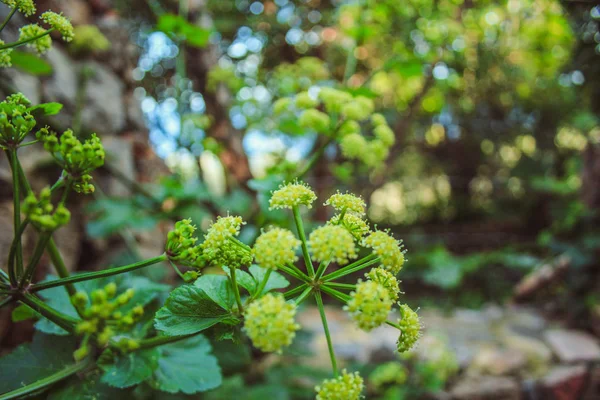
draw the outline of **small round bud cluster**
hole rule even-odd
[[[407,381],[409,372],[401,363],[392,361],[377,366],[369,376],[369,381],[378,391],[387,385],[402,385]]]
[[[204,260],[202,257],[202,250],[200,246],[196,245],[197,239],[194,235],[196,228],[192,223],[190,219],[186,219],[176,222],[174,229],[168,233],[165,251],[170,260],[176,261],[184,265],[199,268],[204,267]]]
[[[401,304],[399,309],[401,317],[398,321],[398,323],[400,330],[400,335],[397,342],[397,350],[401,353],[408,351],[412,348],[421,336],[421,326],[418,314],[405,304]]]
[[[26,215],[37,228],[43,231],[50,232],[55,230],[62,226],[66,225],[70,220],[71,215],[68,209],[61,203],[58,204],[56,208],[52,205],[51,198],[51,191],[49,187],[46,187],[40,192],[39,201],[33,193],[30,193],[24,200],[22,208],[23,213]]]
[[[33,0],[2,0],[2,3],[6,4],[9,8],[17,8],[20,12],[26,16],[31,16],[36,12],[36,8]]]
[[[272,194],[270,201],[270,209],[282,209],[286,208],[290,209],[296,206],[304,205],[311,209],[312,203],[316,200],[316,196],[312,189],[305,183],[296,181],[296,182],[280,185],[279,189],[275,190]]]
[[[69,42],[73,40],[74,36],[74,32],[73,27],[70,21],[65,17],[61,14],[58,14],[51,11],[48,11],[43,13],[40,17],[43,21],[49,25],[61,34],[64,41]]]
[[[281,98],[277,100],[273,103],[273,112],[275,115],[279,115],[283,113],[289,109],[292,104],[292,99],[287,97],[283,98]]]
[[[79,291],[70,297],[71,302],[83,319],[76,325],[75,330],[78,335],[85,336],[81,346],[74,354],[75,359],[80,359],[88,354],[89,348],[89,339],[94,338],[98,346],[106,346],[113,337],[130,331],[144,314],[144,308],[140,305],[128,307],[134,295],[134,289],[129,289],[117,296],[117,286],[113,281],[100,289],[93,290],[89,296],[84,292]],[[130,339],[122,338],[116,345],[124,351],[130,351],[134,349],[129,344]],[[128,305],[126,312],[119,310]]]
[[[335,378],[325,380],[318,386],[315,389],[317,393],[316,400],[359,400],[364,387],[364,383],[358,372],[349,373],[345,370],[343,370],[340,375]]]
[[[108,50],[111,46],[111,43],[96,25],[79,25],[74,28],[75,36],[70,46],[75,52],[92,52],[96,51],[100,52]]]
[[[347,119],[357,121],[361,121],[366,119],[373,113],[375,106],[373,100],[363,96],[357,96],[342,106],[341,112],[343,116]]]
[[[12,48],[8,48],[6,49],[0,50],[0,67],[11,67],[12,65],[11,58],[11,54],[13,50]],[[0,40],[0,46],[6,45],[4,41]]]
[[[379,284],[385,288],[388,292],[390,299],[394,302],[398,299],[400,291],[399,283],[396,277],[385,269],[378,267],[380,268],[374,268],[365,275],[368,279]]]
[[[327,114],[315,109],[308,109],[303,111],[300,115],[298,122],[299,126],[308,129],[315,131],[319,133],[327,133],[330,128],[331,120],[328,114]]]
[[[350,293],[350,299],[344,309],[348,311],[353,320],[357,323],[358,327],[366,331],[369,331],[379,326],[385,322],[393,304],[387,289],[378,283],[373,281],[359,281],[356,286],[356,290]]]
[[[82,143],[74,134],[72,130],[67,130],[58,139],[56,133],[46,127],[39,130],[36,134],[36,138],[43,142],[45,149],[54,155],[55,158],[66,172],[73,183],[73,189],[79,193],[93,193],[95,190],[90,172],[104,165],[105,156],[105,152],[99,138],[94,134]]]
[[[4,101],[0,102],[0,146],[9,147],[15,147],[24,140],[27,135],[32,131],[36,124],[34,117],[29,113],[28,108],[30,101],[23,95],[18,93],[9,97]]]
[[[282,348],[290,345],[295,337],[295,333],[300,327],[295,321],[296,307],[295,303],[287,303],[283,295],[269,293],[252,302],[245,310],[244,315],[245,320],[243,329],[250,339],[255,347],[265,352],[279,352]]]
[[[295,100],[295,106],[301,109],[312,109],[317,107],[319,102],[318,102],[317,98],[316,98],[312,96],[307,92],[301,92],[296,95]]]
[[[254,245],[253,252],[256,261],[259,266],[276,270],[279,265],[285,265],[289,263],[293,263],[297,260],[296,249],[300,247],[301,243],[292,232],[286,229],[275,227],[261,234],[257,239]]]
[[[312,259],[318,262],[335,262],[340,265],[346,264],[349,260],[357,257],[357,252],[353,236],[347,230],[340,226],[329,224],[318,228],[311,232],[307,244],[312,255]]]
[[[221,84],[225,86],[231,93],[237,93],[244,85],[243,79],[236,75],[236,73],[233,67],[226,68],[222,67],[215,67],[210,70],[208,74],[207,81],[207,89],[214,93]]]
[[[233,268],[238,268],[244,265],[249,265],[252,261],[253,256],[250,248],[244,244],[237,240],[241,226],[246,223],[238,216],[228,216],[226,217],[218,217],[216,221],[210,227],[204,237],[205,239],[201,246],[204,253],[204,258],[213,265],[226,266]]]
[[[342,193],[338,192],[330,197],[324,204],[325,206],[329,205],[338,211],[343,212],[349,212],[354,213],[360,216],[365,214],[366,205],[363,199],[350,193]]]
[[[24,26],[20,28],[20,32],[19,41],[33,40],[27,43],[27,47],[31,48],[40,54],[42,54],[48,51],[52,45],[52,39],[47,33],[45,36],[46,30],[37,24],[30,24]]]
[[[370,229],[366,221],[360,217],[354,214],[350,213],[346,213],[345,215],[337,214],[332,217],[327,224],[338,225],[345,229],[353,236],[355,240],[361,240],[366,234],[370,232]]]
[[[368,145],[367,140],[359,133],[351,133],[342,137],[340,143],[340,147],[343,155],[348,158],[353,159],[358,159],[363,156]]]
[[[329,72],[323,60],[315,57],[304,57],[299,59],[293,64],[287,63],[283,63],[276,67],[273,73],[272,77],[269,81],[269,85],[278,96],[288,96],[309,88],[319,81],[324,80],[329,78]]]
[[[343,106],[349,102],[352,101],[353,97],[350,93],[344,91],[329,87],[322,87],[319,93],[319,99],[322,100],[326,110],[328,113],[337,114],[341,113]]]
[[[381,258],[381,262],[386,269],[396,276],[399,273],[403,266],[405,259],[401,241],[396,240],[389,234],[383,231],[374,231],[363,240],[363,246],[372,248],[375,254]]]

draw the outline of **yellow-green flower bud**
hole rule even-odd
[[[108,298],[111,299],[116,295],[117,287],[116,283],[112,282],[106,285],[105,284],[104,290]]]
[[[11,58],[11,54],[13,50],[12,48],[10,48],[6,49],[0,50],[0,67],[11,67],[12,65]],[[4,41],[0,40],[0,46],[4,45],[5,43]]]
[[[287,303],[283,295],[269,293],[252,302],[245,310],[244,315],[245,320],[243,329],[250,339],[255,347],[265,352],[279,352],[282,348],[290,345],[295,337],[295,333],[300,327],[295,321],[296,307],[295,303]]]
[[[318,386],[315,389],[317,393],[316,400],[359,400],[364,387],[364,383],[358,372],[349,373],[344,369],[339,376],[335,378],[325,380]]]
[[[376,113],[371,115],[371,123],[375,126],[385,125],[388,126],[386,118],[381,114],[380,113]]]
[[[351,133],[341,138],[340,143],[340,147],[343,155],[348,158],[353,159],[361,157],[366,151],[368,144],[366,140],[361,134],[357,133]]]
[[[97,340],[98,345],[103,346],[107,345],[110,340],[114,335],[115,334],[113,330],[109,327],[105,327],[102,332],[98,335]]]
[[[324,204],[325,206],[329,205],[338,211],[343,212],[347,212],[354,213],[361,216],[365,214],[366,205],[363,199],[360,197],[350,193],[341,193],[338,191],[337,193],[332,195]]]
[[[307,244],[312,255],[312,259],[318,262],[335,262],[341,265],[348,263],[349,260],[357,257],[356,247],[353,236],[347,230],[340,226],[330,224],[318,228],[311,232],[309,239]]]
[[[19,11],[26,16],[31,16],[36,12],[36,8],[33,0],[1,0],[1,2],[5,4],[9,7],[12,8],[16,7]]]
[[[281,114],[289,109],[292,103],[292,99],[285,97],[287,98],[281,98],[277,100],[273,103],[273,112],[276,116],[277,115]]]
[[[369,376],[369,382],[378,390],[387,385],[401,385],[405,383],[408,377],[408,369],[398,362],[393,361],[378,365]]]
[[[340,222],[341,214],[337,214],[331,218],[327,224],[338,225],[344,228],[357,240],[364,238],[362,237],[371,231],[366,221],[360,217],[354,214],[350,213],[346,213]]]
[[[20,28],[20,32],[19,41],[29,40],[42,34],[47,31],[43,29],[43,28],[36,24],[30,24],[24,26]],[[52,40],[49,35],[44,35],[28,43],[27,42],[27,47],[33,48],[35,50],[40,54],[42,54],[49,50],[52,44]]]
[[[308,92],[302,92],[298,94],[297,94],[295,99],[295,103],[298,108],[303,109],[307,109],[316,108],[318,104],[318,100],[317,99],[312,97]]]
[[[365,275],[368,279],[379,284],[385,288],[388,292],[389,296],[392,301],[396,301],[399,296],[400,290],[398,281],[396,277],[385,269],[378,267],[379,268],[374,268]]]
[[[373,249],[373,252],[381,258],[381,262],[386,269],[396,276],[399,273],[403,266],[405,259],[401,241],[396,240],[389,234],[383,231],[374,231],[363,240],[363,246],[368,247]]]
[[[261,234],[257,239],[254,245],[253,252],[256,261],[259,266],[276,270],[279,265],[285,265],[289,263],[294,263],[297,259],[296,250],[302,243],[296,238],[292,232],[286,229],[275,227]]]
[[[67,42],[73,41],[74,36],[74,32],[73,27],[70,21],[61,14],[58,14],[51,11],[47,11],[40,16],[41,19],[48,24],[62,35],[62,39]]]
[[[375,127],[373,130],[375,137],[379,139],[384,146],[388,147],[392,146],[395,142],[395,135],[391,128],[387,125],[382,124]]]
[[[341,125],[338,130],[339,137],[343,137],[352,134],[360,134],[361,130],[360,124],[357,122],[353,120],[345,120]]]
[[[389,154],[389,147],[385,145],[382,141],[378,139],[374,139],[367,143],[367,147],[360,156],[360,159],[368,166],[372,167],[376,167],[382,164],[387,158]]]
[[[88,297],[86,293],[81,291],[77,291],[76,293],[72,295],[70,299],[73,306],[77,308],[77,309],[81,309],[88,305]]]
[[[352,95],[346,92],[332,88],[326,87],[322,87],[319,92],[319,97],[323,102],[328,113],[340,113],[343,105],[348,102],[353,100]]]
[[[233,268],[237,268],[243,265],[249,265],[252,261],[252,255],[251,251],[248,247],[237,240],[241,225],[245,224],[241,217],[227,216],[229,217],[218,217],[217,221],[212,224],[205,235],[205,240],[201,245],[205,258],[214,265],[227,266]]]
[[[344,308],[362,330],[369,331],[379,326],[385,322],[393,304],[387,289],[378,283],[373,281],[359,281],[356,286],[356,290],[350,293],[351,297]]]
[[[408,351],[412,348],[421,336],[421,326],[418,314],[405,304],[401,304],[400,307],[400,312],[401,318],[397,321],[400,328],[400,335],[397,342],[397,350],[401,353]]]
[[[89,348],[87,345],[83,345],[83,346],[76,350],[73,354],[74,359],[78,362],[81,361],[87,357],[89,353]]]
[[[330,128],[331,120],[329,115],[315,109],[308,109],[303,111],[299,117],[298,122],[299,126],[309,129],[313,130],[320,133],[326,133]]]
[[[304,205],[311,208],[314,201],[317,197],[310,187],[306,184],[301,182],[295,182],[282,185],[273,192],[270,201],[270,209],[280,209],[287,208],[291,209],[295,206]]]

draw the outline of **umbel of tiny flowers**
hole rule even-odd
[[[29,113],[28,108],[31,103],[24,95],[18,93],[8,97],[0,103],[0,148],[14,147],[21,143],[30,132],[32,131],[36,124],[36,119]]]
[[[374,253],[379,256],[384,267],[396,276],[399,273],[403,266],[405,261],[404,252],[402,248],[402,242],[395,239],[389,233],[382,231],[376,231],[371,233],[363,239],[363,246],[372,248]]]
[[[310,187],[304,183],[296,181],[294,182],[280,185],[279,189],[273,191],[270,201],[270,209],[291,209],[296,206],[304,205],[310,208],[317,197]]]
[[[374,281],[358,281],[356,288],[350,295],[350,299],[344,308],[350,315],[353,320],[357,323],[358,327],[366,331],[369,331],[383,324],[386,320],[392,308],[393,304],[388,291],[385,287]]]
[[[22,211],[31,221],[37,228],[43,231],[50,232],[58,228],[67,224],[70,220],[71,214],[67,208],[60,202],[55,209],[51,202],[51,191],[49,187],[46,187],[40,192],[39,201],[32,192],[26,197],[23,203]]]
[[[194,235],[196,228],[192,223],[190,219],[186,219],[176,222],[174,229],[168,233],[165,251],[169,259],[191,267],[201,268],[205,263],[202,257],[202,250],[200,246],[196,245],[197,239]]]
[[[91,182],[92,178],[90,173],[104,164],[105,156],[105,152],[99,138],[94,134],[82,143],[74,134],[72,130],[67,130],[58,138],[56,133],[45,127],[36,132],[36,138],[43,142],[45,149],[50,152],[58,163],[63,169],[68,178],[72,181],[74,190],[79,193],[93,193],[95,188]]]
[[[363,216],[365,213],[366,205],[363,199],[350,193],[342,193],[338,192],[330,197],[324,204],[331,206],[335,209],[340,212],[346,212],[353,213],[359,216]]]
[[[417,313],[405,304],[399,304],[399,309],[401,317],[398,321],[398,327],[400,331],[400,335],[397,342],[397,350],[401,353],[408,351],[413,347],[421,335],[421,324]]]
[[[215,265],[237,268],[251,263],[253,258],[251,249],[237,239],[241,226],[246,223],[238,216],[228,216],[226,217],[218,217],[216,221],[211,225],[204,237],[204,241],[201,246],[206,260]]]
[[[276,270],[279,265],[285,265],[297,261],[296,250],[300,247],[301,243],[294,235],[291,231],[278,227],[274,227],[261,234],[256,240],[252,251],[257,264],[262,267]]]
[[[292,302],[286,302],[283,295],[269,293],[252,302],[246,309],[244,313],[244,325],[243,329],[250,339],[255,347],[265,352],[279,352],[285,347],[289,346],[292,342],[295,336],[295,332],[301,328],[295,321],[296,304]]]
[[[17,8],[19,12],[20,12],[26,16],[31,16],[36,12],[36,8],[33,0],[0,0],[10,8]]]
[[[398,299],[400,291],[399,284],[397,278],[392,274],[388,271],[382,268],[374,268],[364,275],[372,281],[377,283],[386,289],[389,295],[390,299],[394,302]]]
[[[343,214],[337,214],[332,217],[327,224],[338,225],[345,229],[353,236],[355,240],[360,241],[366,234],[370,232],[370,228],[366,221],[359,216],[351,213],[347,213]]]
[[[311,232],[308,241],[308,247],[314,261],[321,262],[335,262],[341,265],[348,263],[348,261],[357,257],[356,246],[352,234],[342,227],[337,225],[326,225],[318,228]]]
[[[361,398],[361,394],[364,388],[364,383],[362,378],[357,372],[349,373],[345,369],[336,378],[324,380],[320,385],[315,387],[317,393],[316,400],[357,400]]]

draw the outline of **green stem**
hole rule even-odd
[[[9,14],[4,21],[0,27],[0,32],[4,29],[17,10],[18,6],[16,4],[12,9]]]
[[[309,281],[311,280],[308,275],[307,275],[296,266],[292,263],[290,262],[285,266],[295,272],[305,280]]]
[[[33,383],[15,390],[0,395],[0,400],[18,399],[28,397],[27,395],[33,394],[42,390],[43,389],[69,377],[83,370],[92,364],[91,358],[89,358],[84,361],[67,367],[51,375],[36,381]]]
[[[306,238],[303,225],[298,206],[294,205],[292,209],[295,222],[297,229],[301,242],[302,251],[307,270],[309,277],[314,277],[315,272],[312,263],[310,256],[308,251]]]
[[[402,329],[399,325],[391,321],[387,320],[385,322],[386,324],[395,328],[401,331]]]
[[[313,291],[313,287],[309,286],[294,300],[296,304],[297,305],[301,304],[303,301],[307,299],[312,292]]]
[[[263,279],[260,283],[253,297],[254,298],[260,296],[261,292],[263,291],[266,284],[273,270],[271,269],[273,268],[268,268]]]
[[[355,42],[348,52],[346,62],[344,74],[344,83],[347,83],[350,78],[354,73],[356,70],[357,60],[354,54],[354,52],[357,46]]]
[[[18,233],[13,239],[9,252],[8,262],[9,268],[9,276],[11,281],[14,286],[17,286],[18,282],[17,275],[14,275],[14,269],[11,270],[10,266],[14,265],[17,252],[17,249],[20,248],[21,243],[22,235],[29,223],[29,219],[25,219],[21,225]]]
[[[178,275],[181,279],[185,280],[184,274],[180,271],[176,264],[169,260],[170,265],[171,265],[174,270]]]
[[[39,142],[39,140],[35,139],[37,140],[35,140],[28,142],[19,144],[19,148],[25,147],[35,144]]]
[[[322,280],[326,282],[352,273],[377,263],[381,261],[378,256],[374,254],[365,257],[334,272],[323,277]]]
[[[327,341],[333,372],[336,377],[338,376],[337,364],[334,350],[329,330],[327,320],[321,295],[322,294],[318,291],[315,292],[315,297],[320,314],[325,334]]]
[[[325,286],[333,288],[337,288],[344,289],[353,290],[357,287],[356,286],[355,284],[349,284],[333,282],[328,282],[323,285]]]
[[[323,285],[322,287],[321,285],[321,290],[325,292],[344,303],[348,303],[347,302],[350,298],[351,297],[330,287]]]
[[[52,322],[70,333],[74,333],[74,324],[79,321],[50,307],[37,297],[26,293],[19,297],[19,300],[36,311],[43,316]]]
[[[19,286],[22,288],[30,283],[34,275],[36,269],[41,258],[43,254],[47,244],[51,237],[50,233],[45,232],[41,234],[38,240],[32,256],[24,273]]]
[[[47,251],[50,257],[52,263],[59,277],[63,279],[69,278],[70,275],[68,270],[57,246],[53,238],[50,238],[47,247]],[[64,284],[65,288],[69,295],[69,296],[73,296],[77,291],[72,283]]]
[[[327,268],[330,262],[326,262],[325,261],[321,262],[316,272],[315,276],[315,280],[318,280],[323,274]]]
[[[14,301],[14,297],[10,296],[8,296],[0,301],[0,309],[5,306],[9,304]]]
[[[292,269],[287,266],[280,265],[278,268],[280,270],[297,279],[301,281],[308,282],[311,280],[304,274],[300,275],[299,273]]]
[[[302,170],[297,174],[296,178],[300,179],[304,177],[314,166],[323,155],[327,146],[333,141],[332,137],[322,144],[312,155]]]
[[[17,242],[15,250],[16,252],[16,265],[10,264],[8,266],[11,277],[11,282],[15,285],[23,273],[23,259],[22,248],[20,239],[20,235],[22,232],[20,229],[21,222],[20,203],[21,205],[20,194],[19,169],[16,149],[10,149],[7,154],[10,160],[13,184],[13,224],[15,239],[19,234],[19,239]]]
[[[241,315],[243,312],[243,307],[240,294],[238,285],[236,279],[236,268],[230,268],[230,271],[232,283],[234,294],[238,308],[238,309]]]
[[[165,261],[167,260],[167,256],[164,254],[150,259],[127,265],[94,272],[83,273],[67,277],[67,278],[60,279],[44,282],[32,285],[29,289],[29,292],[34,292],[68,284],[90,280],[124,273],[132,271]]]
[[[197,332],[192,334],[177,336],[157,336],[152,338],[140,340],[139,343],[139,348],[133,351],[152,348],[166,344],[184,340],[202,333],[204,332]]]
[[[40,34],[34,36],[30,38],[24,39],[16,42],[10,43],[3,45],[0,46],[0,50],[4,50],[5,49],[18,47],[23,45],[34,41],[40,38],[50,34],[54,29],[55,28],[51,28]]]
[[[16,161],[18,169],[19,177],[22,188],[26,193],[28,195],[33,192],[30,185],[18,158],[17,157],[17,161]]]
[[[293,296],[301,292],[307,288],[309,284],[305,283],[293,289],[287,291],[283,293],[284,297],[288,298]]]

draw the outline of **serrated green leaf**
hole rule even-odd
[[[264,287],[263,291],[259,295],[263,294],[275,289],[282,289],[288,287],[290,284],[290,282],[280,274],[274,271],[271,274],[267,282]],[[267,270],[257,265],[252,265],[249,269],[250,273],[254,278],[258,282],[262,282]]]
[[[36,333],[33,338],[33,342],[19,346],[14,351],[0,359],[0,393],[8,392],[30,384],[38,380],[49,376],[64,369],[66,367],[74,364],[72,353],[76,348],[76,342],[74,338],[70,337],[54,337],[40,333]]]
[[[237,283],[248,291],[251,296],[255,293],[257,287],[257,283],[255,279],[248,273],[242,270],[237,269],[236,274],[236,279]],[[223,267],[223,270],[230,276],[230,267]]]
[[[16,50],[15,50],[10,54],[11,61],[13,66],[20,70],[35,76],[46,76],[52,74],[53,70],[52,66],[49,62],[35,54]]]
[[[128,400],[133,397],[129,390],[125,390],[114,388],[100,382],[100,376],[97,371],[96,373],[87,374],[85,380],[82,380],[77,376],[65,381],[63,385],[58,389],[53,388],[52,393],[49,393],[48,400],[71,400],[75,399],[80,400]]]
[[[100,381],[111,386],[119,388],[125,388],[133,386],[142,382],[151,377],[158,366],[158,362],[159,354],[158,350],[155,348],[117,356],[113,363],[109,364],[101,364],[100,367],[105,371]]]
[[[166,392],[173,393],[182,392],[188,394],[206,391],[218,387],[222,381],[221,371],[216,359],[211,353],[211,344],[205,337],[198,335],[185,340],[164,345],[159,347],[159,354],[158,367],[154,373],[151,383],[153,387]]]
[[[59,103],[55,102],[50,102],[48,103],[44,103],[28,108],[27,111],[32,112],[37,110],[41,110],[42,111],[44,115],[49,116],[58,114],[62,109],[63,105]]]
[[[235,301],[234,293],[229,280],[226,276],[222,275],[201,275],[194,283],[195,286],[203,290],[205,294],[225,310],[231,310]]]
[[[220,322],[224,322],[232,318],[232,315],[212,300],[201,288],[191,285],[184,285],[172,291],[164,306],[156,313],[155,322],[155,328],[160,331],[169,336],[176,336],[190,334],[202,331]]]

